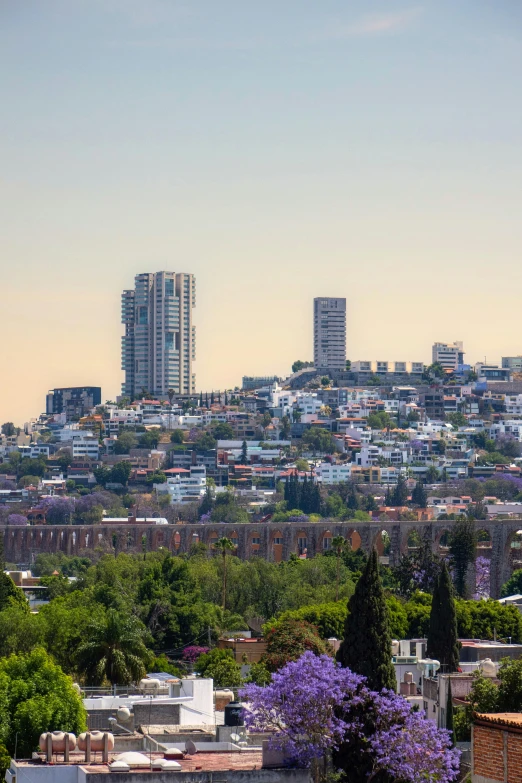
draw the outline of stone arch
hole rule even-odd
[[[279,529],[275,530],[270,530],[270,559],[276,562],[281,562],[283,558],[283,533]]]
[[[321,534],[320,539],[320,552],[329,552],[332,548],[332,543],[334,536],[331,530],[326,530]]]
[[[302,557],[306,557],[308,549],[308,537],[306,531],[300,529],[295,536],[295,543],[297,554]]]
[[[180,550],[181,544],[181,537],[180,532],[176,530],[173,535],[172,538],[172,548],[176,553]]]
[[[239,541],[238,534],[236,530],[232,530],[228,537],[234,546],[235,552],[237,552]]]
[[[492,548],[492,539],[490,531],[486,528],[482,528],[477,531],[476,535],[477,541],[477,549],[484,550]]]
[[[373,546],[377,551],[379,558],[389,558],[391,550],[391,537],[389,531],[385,528],[381,528],[377,533],[374,538],[373,542]]]
[[[407,534],[407,547],[408,551],[415,551],[419,549],[422,543],[421,535],[417,528],[411,528]]]
[[[508,544],[509,560],[511,572],[522,568],[522,528],[512,532],[508,539]]]
[[[217,550],[215,549],[215,545],[220,538],[221,537],[218,531],[214,530],[210,530],[205,538],[206,540],[205,542],[209,548],[209,549],[212,554],[216,554]]]
[[[249,531],[248,539],[247,552],[247,557],[252,557],[260,553],[261,545],[261,535],[259,531],[255,530],[253,531]]]
[[[443,528],[439,533],[436,538],[436,544],[440,554],[444,554],[448,553],[450,545],[451,531],[449,528]]]
[[[360,533],[356,530],[352,530],[347,534],[347,539],[350,545],[352,551],[356,551],[361,548],[362,544],[362,539]]]

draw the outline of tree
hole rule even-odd
[[[130,461],[121,461],[112,466],[109,477],[110,482],[119,483],[125,486],[127,484],[132,468]]]
[[[146,631],[143,625],[136,617],[124,615],[114,609],[109,609],[105,618],[92,624],[86,631],[86,639],[80,644],[77,654],[78,665],[85,674],[90,684],[100,684],[106,679],[112,684],[128,684],[139,681],[146,673],[146,667],[152,656],[145,644]]]
[[[281,422],[283,438],[287,440],[290,435],[291,431],[291,424],[290,419],[288,415],[284,415],[281,420]]]
[[[159,443],[160,437],[160,433],[158,428],[154,428],[149,430],[148,430],[140,436],[139,441],[139,446],[149,449],[156,449]]]
[[[201,432],[196,438],[194,445],[196,450],[201,452],[203,451],[212,450],[216,448],[217,442],[214,437],[210,434],[205,432]]]
[[[183,444],[184,442],[184,431],[180,429],[176,429],[174,430],[173,430],[170,436],[170,441],[175,444]]]
[[[7,422],[1,425],[1,433],[7,437],[11,437],[15,435],[17,431],[17,429],[13,423],[11,422]]]
[[[412,492],[412,496],[411,498],[413,503],[423,509],[427,507],[427,494],[424,486],[421,481],[418,481],[415,487]]]
[[[392,493],[392,505],[401,507],[406,505],[409,495],[408,490],[404,476],[401,474],[398,478],[397,484],[394,489]]]
[[[427,641],[427,656],[440,661],[442,673],[450,673],[458,671],[459,665],[459,645],[457,631],[457,620],[455,603],[450,575],[446,564],[444,561],[434,589],[431,608]]]
[[[235,661],[233,651],[229,649],[214,648],[214,649],[199,656],[195,664],[195,670],[200,676],[214,679],[214,686],[218,688],[239,686],[241,682],[241,670],[239,664]]]
[[[338,601],[339,599],[339,584],[340,564],[341,556],[343,552],[347,545],[347,540],[341,535],[339,535],[332,538],[332,547],[335,553],[336,557],[336,594],[335,600]]]
[[[296,373],[302,369],[309,367],[313,367],[313,362],[307,361],[296,360],[292,365],[292,373]]]
[[[448,783],[457,779],[460,753],[451,748],[447,732],[439,729],[420,712],[414,712],[404,698],[388,692],[376,693],[370,690],[362,677],[345,668],[341,668],[326,656],[317,657],[307,651],[297,660],[289,663],[280,671],[273,674],[270,683],[264,687],[250,683],[240,693],[240,698],[249,704],[244,716],[249,731],[273,733],[271,746],[283,751],[298,767],[314,766],[318,778],[317,762],[333,752],[334,767],[343,771],[343,778],[351,783],[367,783],[371,781],[400,781],[404,783],[417,783],[421,780]]]
[[[17,756],[24,758],[30,757],[32,751],[37,750],[39,737],[42,732],[53,730],[62,730],[78,734],[86,729],[86,714],[80,696],[73,687],[72,681],[42,648],[36,648],[27,654],[11,656],[0,660],[0,740],[5,746],[10,754],[14,755],[16,745]]]
[[[476,549],[476,539],[475,530],[473,522],[467,519],[463,519],[456,522],[452,530],[449,543],[450,553],[456,590],[459,596],[466,597],[466,579],[469,566],[474,562]]]
[[[138,442],[137,437],[134,432],[123,430],[118,436],[114,444],[114,453],[119,455],[124,454],[128,454],[131,448],[135,448]]]
[[[319,428],[311,428],[304,433],[302,439],[303,443],[311,448],[314,454],[317,452],[331,454],[338,450],[338,447],[331,433],[325,429]]]
[[[393,423],[391,418],[387,412],[383,411],[380,412],[372,413],[368,416],[367,421],[367,425],[372,429],[382,430],[387,429],[393,428]]]
[[[233,542],[228,537],[223,537],[214,543],[214,548],[220,552],[222,556],[223,568],[222,595],[222,609],[225,610],[226,601],[227,571],[227,554],[235,549]]]
[[[4,571],[6,565],[5,560],[4,537],[4,533],[0,534],[0,573]]]
[[[10,756],[4,744],[0,742],[0,779],[5,780],[5,775],[10,766],[11,760]]]
[[[28,603],[22,590],[18,587],[15,584],[9,575],[1,571],[0,574],[0,612],[9,607],[18,607],[28,611]]]
[[[456,412],[448,414],[447,419],[452,426],[457,429],[460,427],[465,427],[467,424],[467,419],[465,415],[459,412]]]
[[[247,465],[248,463],[248,453],[246,440],[243,440],[242,445],[240,461],[242,465]]]
[[[212,436],[217,440],[230,440],[234,438],[234,431],[232,427],[229,423],[225,422],[218,422],[212,430]]]
[[[426,482],[429,484],[434,483],[439,480],[440,476],[439,472],[434,466],[430,466],[426,472]]]
[[[378,690],[385,688],[396,689],[395,671],[391,659],[391,640],[388,613],[379,571],[377,551],[373,549],[362,575],[356,585],[355,591],[348,602],[348,614],[345,626],[344,638],[339,650],[337,657],[342,666],[366,677],[370,688]]]
[[[305,621],[289,617],[276,623],[265,632],[266,651],[262,657],[262,661],[270,672],[274,672],[278,670],[290,661],[298,659],[307,650],[312,652],[316,655],[325,655],[330,649],[319,635],[315,626]]]
[[[504,584],[501,589],[501,597],[505,597],[522,593],[522,569],[516,569],[512,574],[510,578]]]

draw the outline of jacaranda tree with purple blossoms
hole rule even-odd
[[[248,685],[239,694],[245,702],[245,723],[250,730],[273,732],[271,746],[284,752],[289,764],[318,767],[317,762],[323,759],[323,765],[332,753],[334,768],[340,769],[351,783],[416,783],[421,780],[430,783],[449,783],[457,778],[460,753],[451,747],[448,731],[439,729],[420,712],[413,712],[406,700],[390,691],[374,692],[367,687],[365,678],[340,665],[325,655],[318,657],[307,651],[297,661],[291,662],[275,673],[267,686]]]

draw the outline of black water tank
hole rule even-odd
[[[242,710],[243,708],[241,702],[234,701],[226,705],[224,711],[224,726],[244,726],[244,721],[242,715]]]

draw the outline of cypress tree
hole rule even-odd
[[[228,397],[226,389],[225,391],[224,402],[225,406],[229,405],[228,404]]]
[[[459,665],[459,646],[457,630],[456,610],[452,582],[446,563],[444,561],[435,585],[432,600],[427,641],[427,656],[439,661],[441,665],[441,672],[446,673],[457,672]]]
[[[412,502],[419,506],[421,508],[427,508],[427,495],[424,486],[421,481],[418,481],[415,487],[412,492]]]
[[[448,688],[446,710],[446,728],[450,733],[450,739],[453,746],[455,742],[454,729],[454,725],[453,702],[452,693],[451,678],[449,678],[448,684]]]
[[[203,406],[203,397],[202,392],[200,392],[199,403],[199,407],[202,408]]]
[[[298,508],[302,510],[306,514],[310,513],[309,492],[309,484],[306,473],[305,475],[302,484],[299,485],[300,492],[299,495],[299,501]]]
[[[319,487],[318,483],[314,481],[313,484],[313,490],[311,502],[311,508],[310,513],[314,513],[319,514],[321,513],[321,496]]]
[[[243,440],[242,446],[241,457],[241,464],[243,465],[247,465],[248,461],[248,456],[247,445],[246,440]]]
[[[4,539],[4,534],[0,534],[0,573],[4,571],[6,565],[5,560]]]
[[[405,479],[401,474],[398,478],[397,484],[392,495],[392,501],[394,506],[404,506],[407,501],[408,497],[408,491]]]
[[[367,678],[369,688],[379,691],[384,688],[396,691],[396,680],[395,671],[392,661],[391,638],[387,607],[379,571],[377,551],[373,549],[369,557],[362,575],[356,585],[355,591],[348,601],[348,613],[345,625],[344,638],[336,657],[342,665]]]

